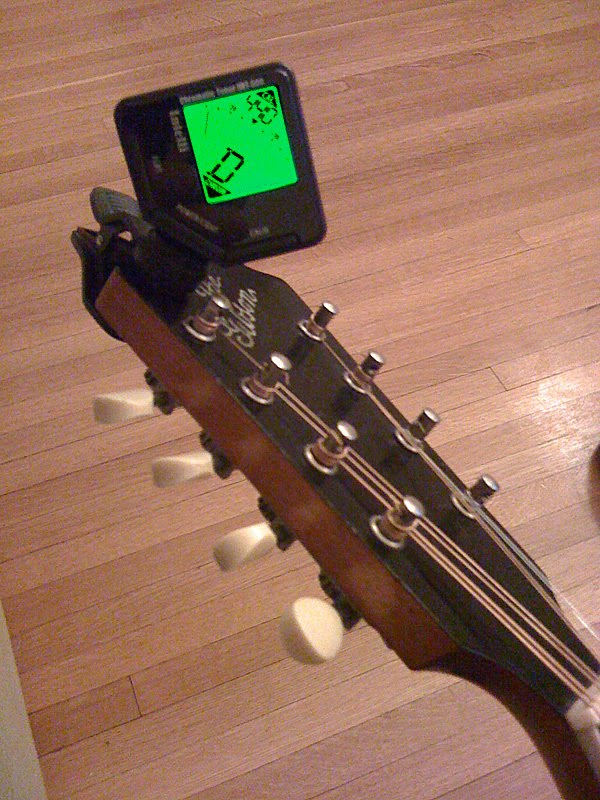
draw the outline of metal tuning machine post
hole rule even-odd
[[[371,528],[376,537],[387,546],[394,549],[399,549],[403,547],[408,535],[415,524],[425,516],[425,511],[421,502],[414,497],[406,495],[401,502],[389,509],[382,516],[375,516],[371,518]]]
[[[440,416],[430,408],[425,408],[413,422],[406,428],[400,428],[395,431],[396,439],[408,450],[415,452],[422,448],[423,443],[427,436],[440,421]]]
[[[325,338],[326,327],[334,316],[339,312],[337,308],[332,302],[324,301],[321,305],[308,319],[299,322],[298,326],[303,333],[312,340],[321,341]]]
[[[273,402],[276,389],[279,383],[287,385],[289,378],[289,373],[292,367],[291,361],[283,354],[274,352],[256,373],[246,378],[242,379],[241,384],[242,391],[255,402],[265,405]]]
[[[214,340],[219,326],[220,320],[223,315],[231,310],[231,303],[225,295],[221,294],[214,294],[202,308],[195,311],[186,319],[183,325],[186,331],[196,338],[204,342],[210,342]]]
[[[490,474],[483,474],[470,488],[461,494],[456,494],[452,495],[452,501],[458,510],[467,517],[474,518],[485,502],[499,491],[499,484]]]
[[[345,421],[339,421],[335,428],[331,430],[312,444],[306,446],[304,452],[306,458],[310,465],[319,471],[330,476],[336,472],[339,464],[347,454],[349,445],[357,439],[357,432],[351,424]]]
[[[370,391],[373,380],[385,363],[384,357],[375,351],[370,351],[361,364],[356,366],[353,370],[347,370],[344,374],[344,379],[349,386],[356,391],[365,394]]]

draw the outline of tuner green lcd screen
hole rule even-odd
[[[183,106],[183,113],[207,204],[217,204],[273,190],[296,183],[298,179],[277,87],[268,86],[260,89],[248,91]]]

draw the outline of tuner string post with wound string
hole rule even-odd
[[[421,502],[415,497],[408,495],[393,507],[387,509],[383,515],[372,517],[370,521],[371,529],[377,538],[387,546],[398,550],[403,547],[409,534],[417,523],[425,518],[425,510]]]
[[[284,355],[278,352],[273,352],[259,370],[250,376],[243,378],[240,385],[244,394],[256,402],[265,405],[272,403],[278,386],[282,384],[287,386],[292,365],[291,361]]]
[[[342,420],[337,423],[334,429],[330,429],[327,433],[312,444],[307,445],[304,450],[305,456],[310,465],[323,474],[332,475],[336,472],[339,464],[347,455],[350,444],[357,440],[358,436],[354,427],[349,423]]]
[[[338,312],[337,306],[328,301],[324,301],[320,306],[310,317],[299,322],[298,326],[303,333],[309,338],[315,341],[323,341],[325,337],[326,327]]]
[[[221,294],[214,294],[202,308],[192,312],[188,318],[183,322],[184,329],[193,336],[203,342],[210,342],[214,341],[220,322],[221,317],[226,313],[230,312],[232,308],[231,303],[225,295]]]

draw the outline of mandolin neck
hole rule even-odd
[[[483,659],[461,652],[442,661],[437,665],[443,670],[463,678],[481,687],[498,699],[513,715],[527,732],[547,766],[564,800],[600,800],[600,736],[597,729],[588,735],[578,735],[572,726],[542,696],[535,692],[510,672]]]
[[[281,452],[240,402],[236,402],[197,355],[176,332],[117,271],[112,273],[99,296],[96,306],[103,319],[130,345],[168,390],[208,432],[269,503],[343,593],[409,667],[416,669],[435,668],[463,677],[494,695],[520,721],[546,762],[564,800],[600,800],[600,742],[596,728],[588,727],[589,736],[576,735],[573,720],[567,721],[556,709],[508,670],[494,662],[464,652],[392,573],[347,525],[345,519],[324,501],[308,480]],[[599,668],[590,655],[590,672]],[[212,351],[206,350],[207,363]]]

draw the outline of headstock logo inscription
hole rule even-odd
[[[255,344],[257,335],[256,324],[256,310],[258,299],[256,291],[251,288],[241,288],[238,292],[237,300],[232,301],[232,310],[230,314],[221,318],[220,322],[225,335],[235,341],[241,346],[247,349],[252,349]],[[220,276],[209,276],[196,287],[195,293],[201,297],[208,298],[217,293],[222,293],[222,280]]]

